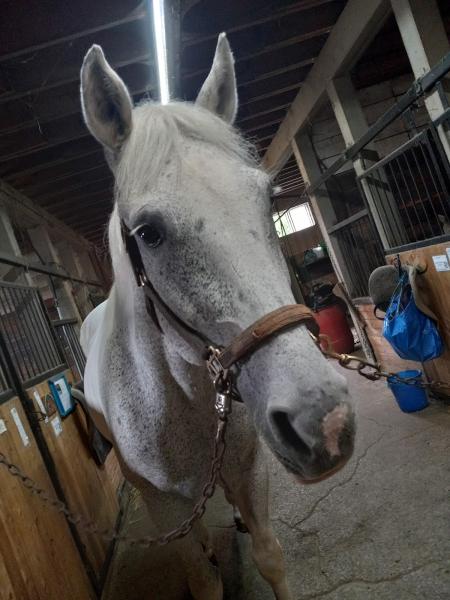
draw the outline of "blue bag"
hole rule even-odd
[[[439,357],[443,351],[443,343],[435,322],[417,308],[407,274],[405,273],[401,278],[392,298],[384,319],[383,335],[402,359],[424,362]]]

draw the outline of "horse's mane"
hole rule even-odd
[[[166,105],[162,105],[147,101],[135,107],[132,114],[133,124],[131,135],[124,144],[115,173],[116,184],[115,188],[116,204],[110,220],[108,235],[111,257],[116,278],[119,270],[119,261],[124,251],[120,229],[120,222],[117,209],[117,202],[129,202],[133,198],[139,198],[147,191],[147,187],[161,172],[168,160],[175,158],[182,161],[182,139],[193,139],[209,144],[215,149],[252,166],[257,166],[257,156],[254,146],[248,141],[231,125],[207,110],[188,102],[172,102]]]

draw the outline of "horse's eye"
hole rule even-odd
[[[155,248],[161,244],[164,238],[163,234],[160,228],[154,225],[144,225],[138,229],[137,233],[140,238],[148,247]]]

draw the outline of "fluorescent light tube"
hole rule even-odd
[[[167,60],[167,51],[165,25],[164,10],[164,0],[152,0],[153,17],[153,21],[157,60],[157,64],[159,84],[160,98],[161,104],[167,104],[170,99]]]

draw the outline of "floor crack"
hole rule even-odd
[[[332,492],[338,488],[343,487],[352,480],[356,473],[361,463],[367,455],[370,450],[381,441],[384,436],[386,432],[383,432],[378,438],[367,447],[357,460],[352,472],[347,478],[333,486],[322,496],[318,499],[316,501],[306,515],[301,519],[292,524],[290,524],[290,528],[297,528],[306,521],[312,516],[319,505],[320,504],[331,495]]]
[[[441,564],[442,561],[431,560],[431,561],[422,564],[412,568],[404,572],[387,577],[376,579],[352,578],[342,581],[341,581],[331,588],[314,594],[302,595],[298,600],[313,600],[317,598],[322,598],[350,584],[358,584],[358,583],[370,585],[377,585],[383,583],[390,583],[396,581],[421,570],[426,567],[437,564]]]

